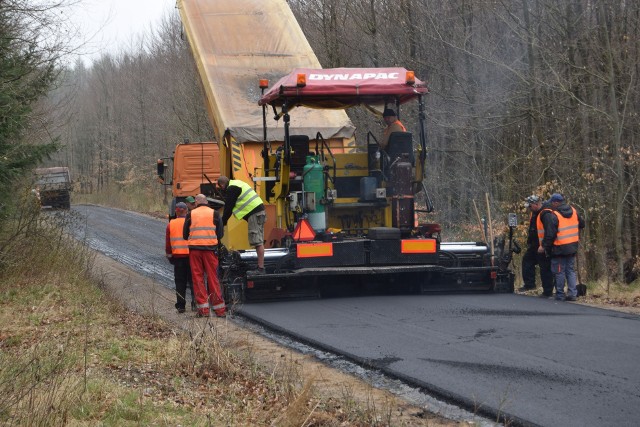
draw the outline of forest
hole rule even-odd
[[[506,218],[507,212],[517,212],[521,223],[529,222],[523,199],[534,193],[546,198],[556,191],[563,194],[583,215],[587,224],[581,236],[585,267],[591,279],[630,283],[640,273],[640,149],[639,132],[640,92],[638,82],[640,43],[640,3],[621,0],[452,0],[445,2],[428,0],[288,0],[290,6],[323,67],[405,67],[427,82],[431,93],[427,96],[428,169],[426,183],[436,206],[432,221],[442,223],[444,231],[477,224],[473,201],[483,204],[488,193],[494,219]],[[131,44],[138,48],[116,55],[105,55],[88,65],[81,61],[60,67],[55,86],[37,107],[46,113],[42,129],[30,143],[50,143],[55,139],[60,148],[50,161],[70,166],[81,192],[100,192],[107,188],[138,186],[143,191],[162,193],[155,179],[155,161],[172,153],[174,145],[186,138],[195,141],[212,141],[214,133],[207,116],[202,88],[177,11],[173,11],[150,33]],[[356,111],[348,113],[358,128],[367,120]],[[408,130],[417,125],[407,121]]]

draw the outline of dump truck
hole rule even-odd
[[[178,202],[184,202],[187,197],[201,193],[213,198],[215,194],[215,183],[220,175],[220,159],[218,145],[213,142],[191,142],[187,138],[181,143],[177,144],[172,156],[158,159],[157,164],[157,173],[160,184],[171,187],[172,197],[168,205],[168,214],[170,219],[175,218],[175,207]]]
[[[71,194],[73,185],[68,167],[51,167],[49,168],[39,168],[35,169],[35,192],[38,197],[42,208],[53,208],[70,209]]]
[[[509,270],[511,242],[446,242],[439,224],[424,220],[434,209],[425,185],[427,152],[425,99],[428,87],[409,70],[402,68],[352,68],[322,69],[284,0],[241,0],[212,2],[193,0],[181,0],[178,6],[206,93],[207,102],[220,151],[220,174],[249,183],[263,199],[268,218],[265,227],[265,273],[256,273],[257,253],[248,247],[246,221],[230,220],[219,252],[223,286],[227,300],[246,301],[291,297],[312,297],[350,293],[458,291],[513,291],[514,274]],[[416,129],[392,134],[387,149],[381,149],[377,140],[382,129],[367,130],[365,141],[356,141],[355,129],[344,110],[361,107],[379,115],[388,106],[402,114],[406,105],[414,105]],[[255,40],[247,40],[250,34],[259,34]]]

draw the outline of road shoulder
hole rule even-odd
[[[93,275],[108,294],[132,311],[161,318],[177,330],[187,332],[205,321],[211,321],[222,336],[240,338],[228,341],[251,348],[252,355],[259,364],[266,368],[275,364],[284,362],[294,364],[304,383],[311,381],[319,393],[327,398],[356,400],[367,407],[373,407],[393,420],[395,425],[430,426],[459,426],[459,422],[448,420],[423,408],[414,406],[386,391],[378,389],[359,379],[318,362],[313,356],[303,354],[273,342],[264,337],[238,325],[232,321],[216,319],[196,319],[194,313],[178,314],[174,308],[174,292],[104,255],[96,253]]]

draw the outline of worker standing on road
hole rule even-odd
[[[186,290],[188,285],[191,293],[191,306],[193,311],[195,308],[195,302],[191,272],[189,261],[189,250],[188,243],[183,237],[183,231],[185,219],[187,212],[187,205],[182,202],[178,202],[175,207],[176,217],[167,224],[166,232],[165,247],[166,256],[174,269],[174,278],[177,301],[175,307],[179,313],[184,313],[186,305]]]
[[[575,260],[579,243],[579,232],[584,226],[584,221],[575,208],[565,203],[564,197],[558,193],[554,193],[549,200],[550,207],[542,209],[538,218],[537,226],[540,245],[538,251],[551,258],[551,270],[555,280],[556,294],[556,300],[575,301],[577,296],[577,278],[575,268]],[[565,281],[567,285],[567,292],[565,298]]]
[[[543,201],[538,195],[531,195],[525,199],[525,207],[529,208],[530,214],[527,243],[527,249],[522,259],[522,275],[524,286],[518,289],[522,292],[536,289],[536,265],[539,266],[541,282],[543,291],[540,297],[551,297],[553,294],[554,283],[551,268],[550,258],[547,258],[544,253],[537,252],[540,245],[538,234],[537,225],[538,215],[543,207]],[[548,203],[544,207],[551,207]]]
[[[193,283],[196,299],[197,317],[208,317],[210,313],[210,304],[217,317],[225,317],[226,307],[222,294],[217,274],[218,260],[216,253],[218,246],[218,237],[216,224],[215,211],[209,207],[206,195],[198,194],[195,198],[196,208],[187,214],[183,229],[183,238],[188,242]],[[205,286],[205,273],[207,282]]]
[[[385,108],[383,114],[383,119],[387,126],[384,131],[382,138],[379,144],[382,150],[386,150],[389,142],[389,138],[392,132],[406,132],[405,126],[401,123],[396,114],[394,110],[389,108]]]
[[[257,193],[246,183],[240,180],[231,180],[225,176],[220,176],[217,182],[225,197],[225,202],[224,211],[222,219],[224,225],[227,225],[228,220],[232,214],[238,219],[244,219],[248,224],[248,230],[249,244],[255,248],[257,256],[257,269],[251,272],[255,274],[265,274],[264,261],[264,225],[266,221],[266,214],[263,202]]]

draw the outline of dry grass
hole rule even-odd
[[[585,282],[588,289],[586,297],[578,299],[584,303],[590,305],[632,313],[640,314],[640,281],[637,281],[628,285],[613,283],[608,283],[604,281]]]
[[[148,182],[144,182],[142,186],[114,184],[106,186],[102,191],[89,194],[84,194],[77,192],[73,193],[72,198],[72,204],[89,203],[107,206],[165,217],[168,213],[168,205],[171,200],[171,187],[165,188],[154,180],[149,180]]]

